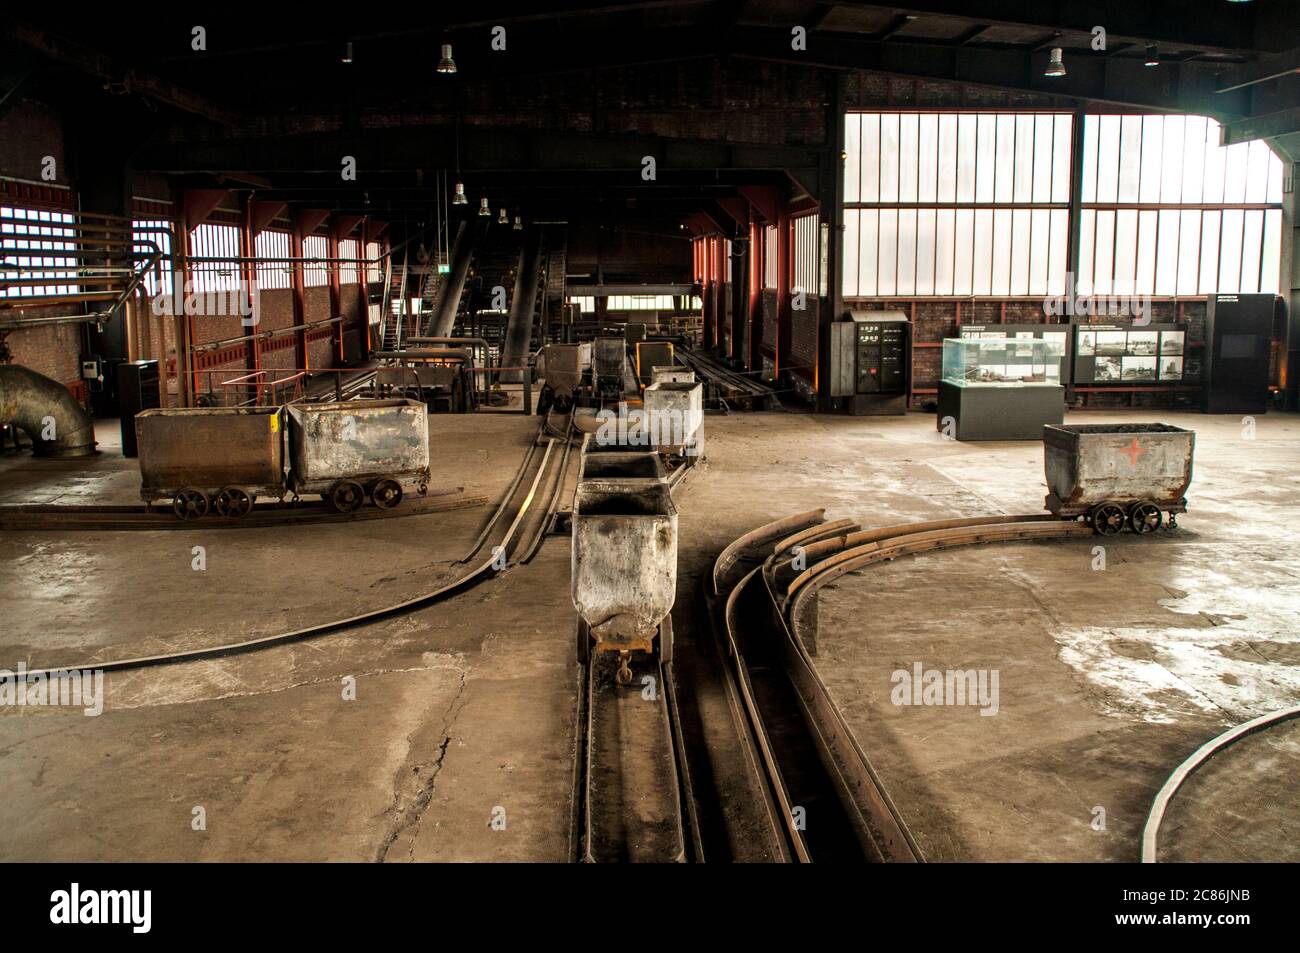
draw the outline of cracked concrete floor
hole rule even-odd
[[[1293,530],[1300,507],[1300,421],[1269,414],[1246,443],[1234,418],[1139,413],[1077,415],[1079,421],[1162,419],[1198,430],[1197,472],[1180,536],[1110,543],[1106,572],[1091,570],[1091,542],[984,547],[907,559],[841,580],[823,601],[819,665],[927,853],[935,859],[1130,859],[1150,796],[1179,761],[1221,728],[1300,695],[1295,619],[1300,575]],[[355,631],[247,656],[109,676],[107,711],[94,719],[63,710],[0,709],[0,858],[11,860],[561,860],[567,857],[575,684],[567,545],[554,539],[532,564],[430,609]],[[200,645],[317,622],[407,597],[444,579],[488,515],[478,509],[409,519],[267,531],[77,534],[0,533],[0,590],[6,595],[0,667]],[[939,439],[931,417],[849,418],[778,413],[708,418],[710,462],[682,486],[678,622],[696,592],[694,578],[728,542],[761,523],[819,505],[871,527],[913,519],[1039,511],[1044,493],[1040,444],[957,444]],[[1171,858],[1243,858],[1298,845],[1292,789],[1299,759],[1295,731],[1259,739],[1194,780],[1169,815]],[[436,480],[497,498],[512,475],[536,422],[484,415],[430,418]],[[0,456],[0,501],[131,502],[135,464],[106,453],[88,466]],[[1000,715],[889,705],[890,672],[917,659],[929,667],[998,667],[1003,674]],[[208,546],[207,572],[192,572],[190,546]],[[1093,807],[1106,807],[1107,830],[1092,830]],[[204,807],[207,831],[192,831],[193,808]],[[343,700],[348,675],[356,679],[356,701]]]
[[[7,831],[0,853],[4,860],[564,860],[568,850],[567,805],[571,786],[574,675],[567,545],[553,539],[533,563],[429,609],[349,632],[249,655],[106,676],[106,711],[95,718],[68,709],[10,708],[0,711],[0,815]],[[0,590],[6,594],[0,667],[120,656],[212,644],[326,620],[409,597],[462,570],[454,565],[491,511],[480,508],[408,519],[269,531],[0,534]],[[435,484],[455,484],[496,499],[511,478],[537,423],[518,416],[430,417]],[[0,500],[132,501],[136,465],[112,454],[113,432],[101,427],[106,453],[68,480],[68,465],[11,455],[0,459]],[[207,570],[191,569],[193,545],[206,546]],[[199,808],[206,830],[194,830]]]

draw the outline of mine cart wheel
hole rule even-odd
[[[242,518],[248,515],[253,508],[254,498],[244,488],[237,486],[226,486],[219,491],[214,500],[214,506],[216,511],[220,516],[228,518]]]
[[[631,684],[633,679],[633,674],[629,666],[630,658],[630,652],[622,650],[619,654],[619,667],[615,674],[615,681],[621,686],[626,686]]]
[[[198,520],[208,513],[209,501],[207,495],[200,489],[193,487],[185,487],[178,491],[173,498],[173,511],[178,518],[189,521]]]
[[[334,484],[328,492],[328,500],[331,506],[338,512],[347,513],[356,511],[364,502],[365,494],[363,487],[357,482],[350,480],[341,480]]]
[[[658,649],[660,664],[670,664],[673,657],[673,634],[670,614],[659,623],[658,640]]]
[[[428,483],[423,481],[419,483],[417,488],[418,492],[421,496],[427,495],[428,491]]]
[[[395,507],[400,503],[403,497],[403,490],[399,482],[389,477],[378,481],[374,486],[371,493],[372,499],[376,506],[383,509],[387,509]]]
[[[1100,504],[1093,509],[1090,515],[1090,521],[1095,531],[1101,536],[1115,536],[1123,530],[1127,519],[1124,509],[1117,503],[1108,501]]]
[[[1136,533],[1144,535],[1153,533],[1160,529],[1162,521],[1162,513],[1157,505],[1149,501],[1144,501],[1134,504],[1129,511],[1129,522],[1131,527]]]
[[[585,665],[589,663],[591,652],[591,634],[589,625],[583,617],[579,614],[576,626],[576,636],[577,658],[579,663]]]

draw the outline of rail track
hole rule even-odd
[[[733,693],[743,709],[744,741],[753,749],[752,762],[762,769],[777,856],[797,862],[922,862],[922,852],[812,662],[816,641],[816,590],[840,576],[879,562],[936,549],[989,542],[1086,537],[1092,532],[1085,524],[1039,515],[946,520],[899,525],[864,531],[848,520],[826,522],[823,510],[813,510],[765,525],[735,541],[717,556],[705,593]]]
[[[616,653],[594,652],[585,666],[579,690],[577,754],[575,758],[574,815],[570,840],[574,859],[591,863],[703,861],[686,762],[671,668],[656,657],[642,656],[630,661],[634,679],[629,687],[618,684],[615,675],[619,665]]]
[[[352,512],[338,512],[323,502],[312,501],[295,504],[256,503],[248,515],[241,518],[227,518],[212,514],[199,523],[179,519],[167,508],[141,505],[21,504],[0,506],[0,531],[105,531],[267,528],[418,516],[486,505],[489,498],[479,495],[466,495],[458,489],[431,492],[426,497],[413,497],[396,507],[364,507]]]
[[[762,410],[773,409],[777,402],[776,391],[765,383],[735,371],[700,350],[680,345],[675,350],[675,355],[718,395],[730,405],[736,405],[751,410]]]
[[[496,544],[467,571],[428,591],[394,604],[346,617],[288,631],[227,643],[176,652],[105,660],[84,659],[60,664],[31,664],[26,671],[25,679],[56,678],[73,670],[123,671],[233,656],[355,629],[422,609],[462,592],[496,575],[507,567],[512,556],[520,552],[524,528],[532,523],[535,498],[556,441],[544,436],[547,424],[544,419],[529,452],[500,505],[469,554],[456,565],[468,563],[492,536]],[[514,514],[504,531],[494,536],[493,529],[507,511]],[[541,449],[538,466],[532,465]]]

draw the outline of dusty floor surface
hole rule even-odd
[[[1179,535],[1106,541],[1106,569],[1094,569],[1093,541],[992,546],[913,557],[847,577],[823,597],[818,664],[930,859],[1134,859],[1147,805],[1166,775],[1200,743],[1234,723],[1300,699],[1300,564],[1294,528],[1300,512],[1300,419],[1264,416],[1247,442],[1236,419],[1172,414],[1085,415],[1083,421],[1162,419],[1198,430],[1197,470]],[[108,676],[104,714],[33,708],[0,709],[0,816],[7,830],[0,859],[564,860],[568,850],[576,678],[566,542],[552,538],[535,561],[440,605],[367,628],[246,656]],[[273,530],[0,534],[0,668],[121,657],[284,630],[399,601],[446,579],[490,513],[477,509],[403,519]],[[818,505],[870,527],[914,519],[1040,511],[1044,494],[1041,444],[959,444],[940,439],[929,416],[854,418],[775,413],[707,418],[710,462],[681,487],[679,596],[673,626],[688,631],[700,573],[726,543],[761,523]],[[1191,781],[1166,821],[1170,859],[1296,859],[1300,817],[1290,796],[1300,763],[1300,730],[1256,737]],[[499,499],[537,425],[517,416],[430,417],[435,481]],[[103,455],[88,465],[0,455],[0,502],[134,502],[136,466],[114,454],[115,428],[103,428]],[[977,707],[894,706],[891,673],[921,663],[924,669],[997,669],[998,715],[981,716]],[[193,546],[206,547],[207,570],[193,570]]]

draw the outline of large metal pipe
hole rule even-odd
[[[539,229],[532,229],[520,258],[520,266],[517,270],[515,287],[508,319],[506,336],[501,357],[501,365],[505,367],[521,366],[526,362],[531,338],[541,264],[541,234]],[[522,381],[522,371],[502,372],[501,381],[509,383],[518,383]]]
[[[34,453],[42,456],[73,457],[96,453],[92,419],[63,385],[28,368],[17,365],[0,365],[0,423],[14,425],[26,432],[32,440]]]
[[[461,222],[451,253],[451,266],[447,281],[443,284],[431,317],[425,328],[426,335],[444,337],[451,335],[476,245],[481,233],[481,227],[474,222]]]

